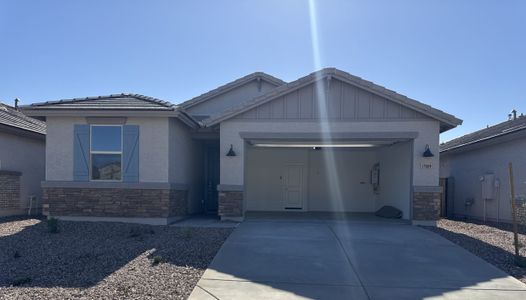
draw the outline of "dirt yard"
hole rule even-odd
[[[51,233],[46,220],[32,219],[0,218],[0,290],[0,299],[163,299],[186,299],[204,271],[232,230],[228,228],[188,228],[117,223],[74,222],[58,221],[58,233]]]
[[[526,268],[519,267],[514,262],[514,255],[513,232],[510,224],[487,222],[451,220],[445,219],[439,221],[437,227],[423,227],[434,232],[455,243],[487,261],[523,282],[526,283]],[[519,241],[522,246],[520,253],[523,257],[526,256],[526,226],[521,226],[519,232]]]

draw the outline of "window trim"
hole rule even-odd
[[[123,125],[119,124],[120,125],[112,124],[89,124],[90,128],[89,161],[89,182],[123,182],[123,134],[123,129],[124,131]],[[115,179],[93,179],[92,174],[93,165],[92,164],[92,154],[120,154],[121,177],[119,180]],[[92,131],[93,127],[121,127],[121,147],[120,151],[93,151],[92,148],[93,144],[92,139],[93,134]]]

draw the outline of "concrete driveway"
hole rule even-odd
[[[346,220],[303,220],[255,218],[245,221],[231,234],[191,294],[190,299],[419,299],[427,298],[440,299],[526,299],[526,286],[490,264],[443,238],[424,229],[398,222],[388,222],[365,218]]]

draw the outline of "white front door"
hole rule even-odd
[[[304,164],[287,164],[285,167],[285,172],[283,180],[283,190],[284,209],[303,209],[303,201],[304,193],[303,188]]]

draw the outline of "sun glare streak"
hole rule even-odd
[[[326,148],[322,153],[325,162],[325,166],[330,192],[328,199],[335,211],[343,211],[343,201],[339,179],[337,165],[335,159],[335,154],[334,149]],[[331,129],[328,122],[327,100],[329,95],[330,79],[324,80],[321,78],[317,78],[315,85],[317,103],[321,130],[323,142],[328,144],[332,144],[332,136]],[[314,0],[309,0],[309,10],[311,37],[312,44],[313,62],[316,70],[320,70],[322,67],[319,38],[317,17],[316,12],[316,5]],[[321,74],[316,75],[321,77]]]

